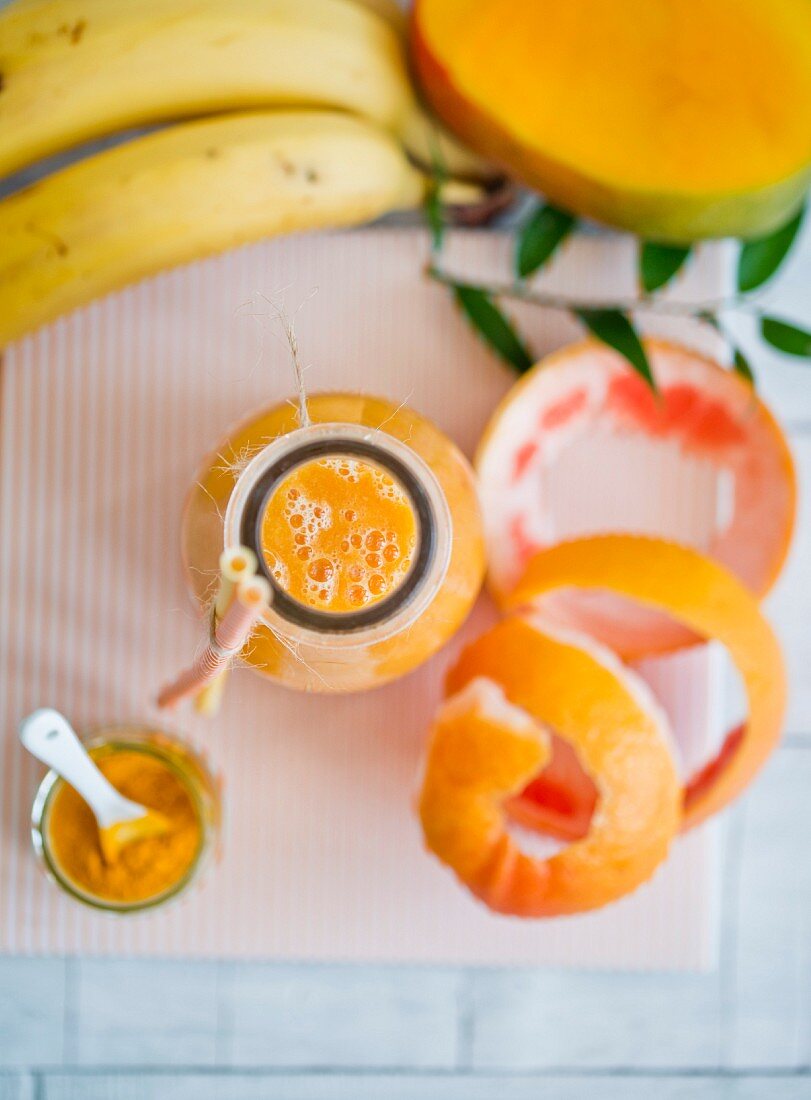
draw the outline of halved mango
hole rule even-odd
[[[477,151],[504,164],[516,176],[570,211],[633,231],[647,239],[678,243],[719,236],[759,237],[787,220],[800,204],[811,180],[811,4],[806,0],[417,0],[412,28],[415,67],[428,98],[438,115]]]

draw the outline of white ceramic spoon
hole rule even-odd
[[[98,824],[102,851],[106,862],[114,862],[123,846],[133,841],[166,832],[170,824],[163,815],[126,798],[110,784],[90,757],[66,718],[59,712],[50,708],[39,708],[20,723],[20,740],[29,752],[56,772],[79,793],[91,808]]]

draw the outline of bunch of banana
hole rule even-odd
[[[270,234],[358,223],[421,202],[427,179],[406,156],[426,164],[435,155],[433,125],[423,114],[409,81],[397,8],[387,0],[18,0],[0,11],[0,176],[88,140],[133,127],[172,122],[167,128],[91,156],[0,202],[0,345],[99,294],[162,268]],[[486,178],[489,169],[446,135],[441,135],[438,150],[450,174]]]
[[[0,202],[0,345],[104,292],[158,270],[265,236],[368,221],[390,210],[417,205],[423,194],[424,180],[391,137],[363,120],[335,112],[296,110],[241,113],[186,123],[110,149],[73,165]]]

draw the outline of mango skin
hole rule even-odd
[[[467,100],[455,86],[452,75],[434,53],[420,31],[420,0],[416,0],[410,33],[412,64],[425,99],[440,119],[476,152],[503,166],[508,173],[544,196],[552,203],[576,214],[632,233],[644,239],[673,245],[688,245],[699,240],[730,237],[745,240],[766,236],[788,221],[800,208],[811,185],[811,163],[792,175],[769,186],[754,190],[702,195],[641,190],[611,186],[576,171],[535,148],[516,142],[495,116]]]

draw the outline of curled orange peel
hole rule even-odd
[[[555,916],[597,908],[631,891],[647,879],[664,858],[680,820],[680,789],[666,722],[641,681],[606,650],[586,639],[573,641],[546,630],[531,618],[516,616],[501,622],[466,649],[450,676],[451,689],[460,688],[441,708],[432,732],[418,808],[426,844],[476,896],[496,912],[525,917]],[[547,724],[569,743],[598,790],[597,805],[585,836],[547,859],[523,851],[509,831],[509,803],[549,763],[551,747]]]
[[[785,711],[787,688],[783,659],[777,639],[750,592],[722,566],[693,549],[660,539],[628,535],[602,535],[563,542],[532,557],[520,581],[504,601],[508,608],[543,607],[543,597],[565,588],[608,590],[665,613],[706,640],[716,639],[727,649],[742,678],[749,707],[748,721],[728,734],[717,757],[685,784],[683,795],[683,830],[692,827],[723,808],[747,786],[767,759],[779,737]],[[571,803],[579,807],[580,817],[591,793],[583,776],[578,787],[569,787]],[[536,801],[533,812],[535,827],[544,828],[545,809]],[[547,816],[554,829],[557,816],[553,813]],[[459,678],[451,676],[452,689]]]

